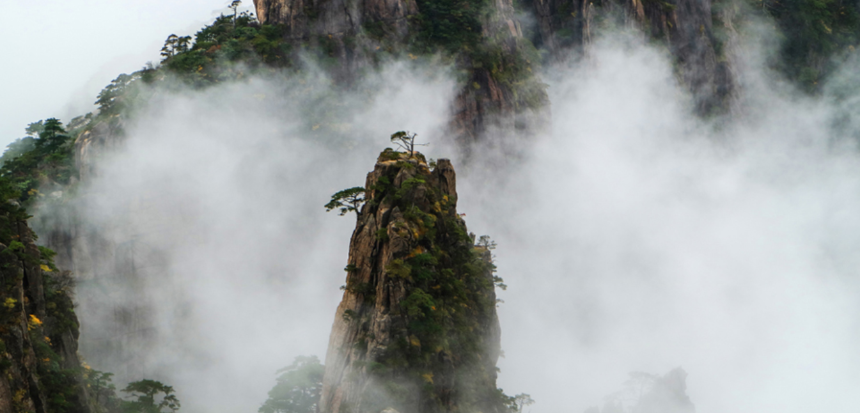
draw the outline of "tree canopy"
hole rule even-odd
[[[131,395],[135,399],[123,401],[121,407],[122,413],[157,413],[174,412],[178,411],[180,407],[180,403],[177,397],[175,396],[173,387],[154,380],[145,379],[140,381],[132,382],[126,387],[122,391]]]
[[[316,413],[322,387],[322,381],[324,373],[324,367],[316,356],[298,356],[291,365],[277,371],[282,374],[277,378],[277,383],[269,393],[269,398],[259,409],[259,413]]]
[[[338,192],[333,195],[331,201],[325,205],[326,211],[328,212],[334,209],[340,209],[340,217],[351,211],[356,212],[357,215],[360,215],[360,207],[365,201],[365,189],[362,187],[352,187]]]

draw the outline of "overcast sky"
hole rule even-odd
[[[185,0],[181,1],[155,0],[13,0],[2,4],[7,18],[0,27],[0,38],[4,39],[2,47],[3,63],[0,68],[0,149],[24,134],[24,129],[28,123],[55,116],[65,122],[73,117],[94,110],[93,103],[99,91],[120,73],[128,73],[138,70],[148,61],[157,62],[164,39],[170,34],[191,35],[227,9],[230,0]],[[250,9],[254,3],[250,0],[244,0],[243,8]]]

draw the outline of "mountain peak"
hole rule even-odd
[[[379,157],[373,171],[368,174],[365,187],[367,203],[361,208],[351,240],[343,298],[338,308],[330,338],[320,408],[321,412],[375,412],[391,409],[402,412],[478,411],[501,412],[509,399],[497,389],[495,364],[499,355],[500,330],[496,310],[494,267],[488,250],[475,245],[456,209],[456,175],[450,160],[443,159],[428,164],[422,155],[385,150]]]

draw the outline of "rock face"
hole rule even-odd
[[[88,412],[93,411],[81,371],[81,364],[77,355],[78,323],[69,294],[70,275],[57,272],[48,258],[34,245],[34,235],[24,219],[26,214],[16,206],[8,204],[0,208],[0,282],[0,413],[26,412],[45,413],[63,408],[69,412]]]
[[[389,150],[381,155],[373,171],[368,174],[365,187],[367,202],[361,210],[351,239],[345,290],[333,324],[327,356],[320,407],[321,413],[371,412],[376,413],[390,409],[402,412],[480,411],[488,413],[505,411],[503,395],[497,390],[495,364],[499,355],[500,330],[496,313],[493,268],[489,251],[483,247],[476,247],[456,209],[457,196],[455,171],[449,161],[441,159],[432,171],[419,154],[412,158]]]
[[[74,198],[74,202],[65,202],[60,209],[46,203],[34,205],[34,217],[31,221],[32,227],[39,235],[42,242],[58,253],[54,259],[58,267],[70,270],[78,280],[91,280],[106,273],[115,272],[114,268],[100,268],[103,264],[115,261],[111,253],[116,247],[106,240],[103,232],[83,226],[80,219],[93,197],[88,194]],[[119,147],[123,142],[123,132],[124,122],[120,116],[115,116],[111,120],[98,123],[88,130],[80,134],[75,141],[74,152],[75,165],[81,186],[85,188],[98,173],[97,170],[100,159]]]
[[[705,114],[723,105],[732,92],[734,83],[722,41],[717,39],[713,25],[715,18],[711,0],[653,2],[642,0],[633,0],[629,5],[639,23],[648,29],[652,37],[665,40],[676,60],[681,80],[690,88],[695,100],[696,110],[700,113]]]
[[[667,0],[663,1],[635,0],[614,0],[599,2],[597,7],[593,1],[579,0],[532,0],[536,21],[536,35],[533,41],[557,59],[567,55],[567,50],[581,47],[589,42],[597,29],[597,22],[603,17],[620,14],[646,31],[652,38],[665,41],[676,60],[680,78],[690,89],[694,96],[697,112],[706,114],[725,105],[733,91],[735,83],[725,53],[724,43],[715,36],[716,29],[731,31],[731,26],[723,12],[715,12],[712,8],[712,0]],[[725,27],[714,28],[715,22]]]
[[[313,35],[329,35],[341,37],[350,34],[355,35],[362,31],[363,24],[379,22],[388,24],[395,28],[394,33],[404,37],[407,32],[407,16],[417,14],[417,5],[415,1],[399,0],[369,0],[365,1],[345,0],[312,1],[306,0],[254,0],[258,19],[264,23],[285,25],[287,37],[295,39],[309,38]]]
[[[548,100],[544,87],[536,77],[538,57],[536,50],[523,38],[520,22],[516,19],[512,0],[496,0],[489,2],[466,0],[452,0],[443,4],[424,0],[334,0],[324,1],[294,0],[254,0],[258,18],[262,23],[284,25],[286,37],[296,45],[307,44],[318,46],[337,62],[332,72],[335,78],[348,82],[378,60],[381,53],[434,53],[441,50],[453,55],[457,68],[468,74],[462,83],[463,87],[452,104],[451,132],[466,143],[473,143],[494,127],[527,134],[548,126]],[[413,47],[424,48],[419,52]]]
[[[371,62],[365,49],[371,48],[370,44],[356,44],[357,37],[364,31],[363,26],[370,25],[386,28],[386,35],[395,41],[401,41],[407,33],[407,16],[417,13],[417,7],[415,1],[399,0],[382,0],[362,2],[345,0],[311,1],[307,0],[254,0],[259,22],[270,24],[283,24],[286,38],[296,44],[307,42],[319,47],[327,49],[328,54],[336,59],[337,64],[332,73],[337,80],[348,81]]]
[[[147,358],[156,339],[151,318],[151,298],[140,293],[142,283],[153,280],[161,282],[165,279],[161,260],[156,251],[139,241],[140,234],[121,219],[134,215],[138,210],[117,211],[117,219],[94,219],[92,211],[98,211],[103,198],[112,194],[96,193],[89,186],[99,175],[100,161],[119,149],[124,142],[124,121],[121,116],[115,116],[78,135],[75,141],[74,154],[81,185],[76,195],[57,206],[48,203],[36,205],[31,223],[43,243],[57,253],[54,259],[57,266],[71,271],[78,283],[76,293],[83,334],[79,342],[82,355],[86,355],[88,362],[97,369],[111,371],[118,382],[128,382],[152,374],[147,368]],[[146,203],[142,199],[134,208],[146,208]]]

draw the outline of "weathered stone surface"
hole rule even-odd
[[[373,59],[369,54],[383,46],[392,45],[399,51],[407,50],[407,37],[416,34],[420,28],[409,20],[420,12],[418,2],[411,0],[335,0],[316,2],[305,0],[254,0],[260,22],[285,25],[288,38],[295,42],[304,41],[316,46],[325,41],[339,64],[330,71],[336,80],[348,82],[372,64]],[[530,134],[548,127],[549,119],[548,100],[542,87],[527,93],[516,93],[513,85],[501,83],[489,68],[474,64],[464,50],[457,59],[459,68],[469,70],[469,75],[451,105],[450,133],[468,145],[486,136],[489,129],[506,130],[510,133]],[[495,0],[488,4],[481,25],[484,42],[499,46],[499,55],[505,60],[494,70],[504,70],[508,66],[523,64],[514,61],[521,53],[518,42],[522,40],[522,27],[515,15],[512,0]],[[367,28],[374,25],[384,31],[385,45],[364,35]]]
[[[35,205],[31,226],[39,235],[39,241],[56,252],[54,261],[59,268],[68,269],[79,283],[76,293],[83,337],[75,343],[95,368],[116,373],[114,377],[120,383],[139,379],[144,375],[147,361],[156,338],[152,326],[150,302],[136,290],[141,280],[163,279],[163,258],[159,252],[139,241],[141,232],[125,219],[148,207],[147,199],[138,199],[109,219],[93,214],[101,209],[105,198],[114,194],[99,192],[89,185],[100,177],[103,162],[123,147],[125,140],[123,116],[116,115],[93,126],[75,139],[74,154],[81,184],[76,195],[68,198],[59,206],[48,203]],[[150,226],[152,231],[163,231],[162,227]]]
[[[0,244],[0,325],[0,413],[26,412],[45,413],[50,411],[49,399],[57,395],[50,392],[63,390],[67,411],[85,413],[92,411],[86,386],[79,373],[61,373],[58,368],[76,372],[82,367],[77,355],[78,327],[71,300],[66,289],[55,284],[51,284],[50,301],[46,293],[46,286],[40,252],[34,243],[33,233],[25,221],[7,215],[4,219],[12,232],[10,245]],[[63,375],[47,381],[63,389],[48,388],[45,384],[46,375]],[[58,363],[58,367],[51,367],[49,363]],[[69,275],[55,275],[61,278]]]
[[[593,2],[582,0],[532,0],[536,20],[537,36],[534,42],[549,51],[556,61],[569,56],[570,49],[578,48],[588,44],[595,29],[593,21],[596,14],[610,15],[615,14],[625,14],[629,20],[645,30],[652,38],[665,41],[678,64],[680,78],[689,88],[693,94],[697,111],[704,114],[725,106],[735,87],[735,82],[722,46],[714,33],[713,23],[717,14],[712,11],[712,0],[668,0],[664,1],[620,0],[606,2],[598,9]],[[720,16],[719,20],[725,20],[725,16]]]
[[[81,133],[75,141],[75,147],[74,151],[75,159],[75,164],[78,169],[79,175],[79,179],[83,182],[90,182],[97,172],[98,159],[106,155],[112,150],[118,148],[124,141],[123,136],[124,122],[121,116],[116,116],[110,120],[97,123],[92,129]]]
[[[417,12],[417,2],[407,0],[329,0],[323,1],[301,0],[254,0],[258,20],[268,24],[282,24],[285,28],[285,37],[295,45],[309,44],[318,48],[327,49],[330,56],[335,58],[337,64],[329,69],[330,73],[337,82],[351,83],[359,73],[372,64],[367,51],[378,49],[379,44],[362,35],[365,25],[376,24],[386,27],[386,35],[395,42],[400,42],[408,33],[408,24],[407,17]]]
[[[489,252],[473,246],[466,233],[465,225],[456,212],[456,174],[449,160],[441,158],[434,169],[405,155],[396,162],[382,156],[367,177],[366,186],[368,202],[361,210],[351,239],[345,290],[334,321],[327,354],[320,409],[324,413],[399,411],[436,412],[475,408],[488,413],[502,411],[502,401],[492,396],[496,391],[495,364],[499,355],[500,330],[495,310],[495,294]],[[426,336],[418,326],[444,311],[455,319],[461,315],[467,318],[468,328],[442,317],[436,335]],[[448,297],[443,293],[450,283],[464,286],[471,309],[462,298]],[[456,266],[452,256],[466,257],[467,263],[483,263],[487,266],[477,273]],[[419,311],[407,303],[423,295],[436,304]],[[472,354],[455,345],[447,345],[451,342],[471,340],[476,346]],[[411,260],[419,253],[434,264],[423,268]],[[432,355],[429,360],[414,358],[416,354]],[[404,273],[396,270],[405,266],[410,268]]]
[[[294,39],[307,39],[315,35],[324,35],[341,36],[349,34],[354,35],[361,31],[363,23],[382,22],[397,28],[401,36],[406,34],[407,16],[417,13],[416,1],[400,0],[325,0],[321,1],[303,0],[254,0],[258,19],[262,22],[270,24],[284,24],[288,37]]]

